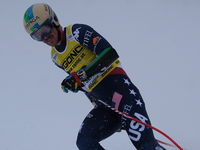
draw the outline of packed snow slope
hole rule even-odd
[[[0,39],[1,43],[0,60],[1,71],[0,86],[0,150],[64,150],[68,149],[73,150],[78,150],[75,144],[77,133],[84,118],[93,107],[81,92],[75,94],[71,93],[65,94],[61,89],[60,84],[67,74],[55,66],[52,62],[50,56],[50,47],[40,42],[33,41],[23,28],[23,16],[26,9],[31,5],[38,2],[44,2],[49,4],[56,13],[62,26],[66,26],[75,23],[82,23],[90,25],[105,37],[119,53],[123,67],[126,71],[133,82],[140,90],[146,104],[147,110],[153,126],[154,126],[166,133],[177,142],[181,146],[190,150],[195,150],[199,149],[200,130],[199,108],[200,102],[200,33],[200,0],[128,0],[103,0],[99,1],[93,0],[42,0],[44,1],[24,0],[19,1],[13,0],[2,0],[0,8],[1,20],[1,34]],[[101,143],[107,150],[123,150],[135,149],[124,132],[114,134],[114,135]],[[165,137],[155,132],[156,138],[170,143]],[[170,150],[175,148],[165,147]]]

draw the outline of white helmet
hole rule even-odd
[[[52,27],[51,28],[55,27],[58,28],[60,26],[59,21],[55,13],[48,4],[42,3],[38,3],[29,7],[26,11],[24,15],[23,21],[24,27],[27,33],[31,35],[35,40],[41,41],[41,37],[40,39],[35,39],[33,35],[40,29],[43,25],[48,24]],[[41,34],[42,35],[46,33]],[[51,31],[52,33],[52,30]]]

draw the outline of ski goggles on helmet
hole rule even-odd
[[[52,32],[54,27],[53,23],[47,22],[46,22],[42,25],[41,26],[37,31],[33,32],[30,36],[35,40],[39,41],[43,41],[43,36],[48,35],[50,35]]]

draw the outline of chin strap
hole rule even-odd
[[[56,26],[56,28],[58,35],[58,43],[61,39],[61,33],[58,26],[57,28]]]
[[[63,30],[62,33],[59,29],[60,26],[58,26],[54,25],[57,31],[58,35],[58,42],[62,40],[65,41],[65,35]]]

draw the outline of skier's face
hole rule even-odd
[[[43,42],[50,46],[56,46],[58,42],[58,33],[56,29],[54,27],[52,33],[48,35],[44,35],[43,38]]]

